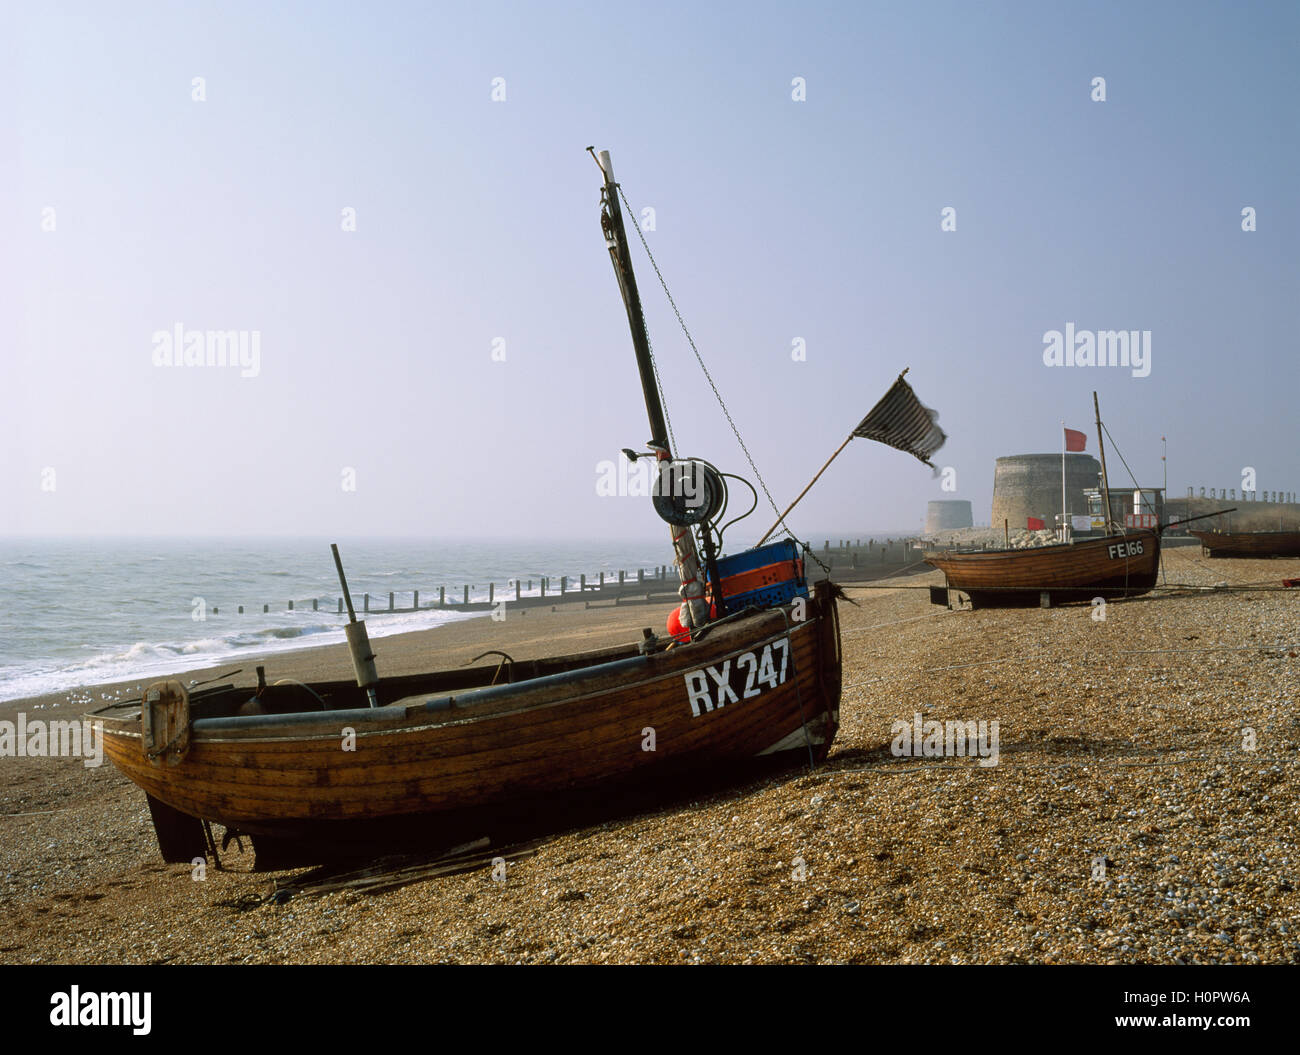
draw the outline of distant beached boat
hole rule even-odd
[[[652,435],[649,454],[659,470],[653,497],[655,510],[670,526],[682,601],[663,636],[648,631],[639,643],[576,655],[517,661],[502,652],[499,664],[380,680],[363,623],[356,620],[337,548],[333,550],[350,617],[347,629],[357,681],[304,684],[290,680],[268,683],[260,667],[257,688],[220,684],[188,690],[174,679],[149,686],[142,699],[95,713],[103,723],[105,752],[119,770],[146,792],[163,858],[174,863],[217,852],[208,821],[260,838],[329,847],[413,832],[452,831],[463,816],[520,807],[554,820],[552,804],[575,796],[597,801],[625,786],[672,794],[733,764],[770,756],[816,763],[827,755],[838,727],[842,661],[835,585],[825,580],[809,589],[799,545],[791,538],[727,557],[720,555],[727,492],[723,475],[706,461],[673,458],[609,154],[602,151],[602,227],[629,318]],[[901,377],[854,434],[886,442],[926,460],[944,436]]]
[[[1292,557],[1300,556],[1300,530],[1286,531],[1243,532],[1195,531],[1188,532],[1201,542],[1202,548],[1211,558],[1247,558]]]
[[[1101,537],[1080,539],[1034,548],[960,551],[926,554],[926,562],[944,572],[947,588],[935,588],[931,595],[933,603],[949,604],[948,590],[966,594],[973,607],[1038,605],[1046,594],[1049,603],[1143,595],[1157,583],[1162,532],[1168,525],[1151,528],[1128,528],[1113,524],[1108,513],[1110,501],[1100,415],[1094,392],[1106,512],[1106,534]]]
[[[1053,601],[1088,601],[1095,597],[1135,596],[1149,592],[1157,581],[1161,538],[1158,530],[1131,530],[1126,533],[1020,550],[960,551],[942,555],[928,554],[925,561],[944,572],[948,589],[965,593],[976,607],[1037,605],[1045,591]]]

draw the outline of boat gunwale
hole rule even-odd
[[[923,558],[924,562],[940,568],[938,561],[948,560],[955,557],[976,557],[986,559],[1007,558],[1058,551],[1074,550],[1091,544],[1147,536],[1159,539],[1159,533],[1149,528],[1129,530],[1118,534],[1091,537],[1064,542],[1056,542],[1046,545],[1021,548],[1003,548],[992,550],[967,549],[948,551],[934,551]]]
[[[732,642],[740,621],[707,640],[723,645],[722,649],[689,655],[691,645],[704,645],[703,641],[678,646],[681,651],[632,656],[506,684],[472,689],[423,704],[413,704],[399,709],[392,704],[377,707],[273,714],[196,718],[191,721],[191,744],[303,742],[338,738],[340,723],[354,727],[357,737],[399,735],[507,718],[532,711],[579,702],[613,692],[642,687],[694,668],[699,663],[716,664],[782,638],[791,639],[799,629],[814,627],[823,616],[819,614],[801,621],[786,620],[786,625],[749,641]],[[656,657],[688,657],[633,683],[593,688],[589,691],[534,703],[465,714],[457,711],[480,708],[516,697],[647,668]],[[103,719],[105,735],[140,738],[139,713],[118,718]],[[446,720],[425,723],[418,720],[430,713],[445,714]],[[769,617],[787,606],[755,612],[753,618]],[[330,728],[314,734],[304,730],[328,722]],[[274,735],[285,729],[305,729],[300,733]]]

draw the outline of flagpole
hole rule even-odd
[[[845,440],[836,450],[800,494],[779,516],[776,522],[758,541],[755,546],[761,545],[774,532],[781,526],[785,518],[817,481],[824,472],[855,436],[856,432],[851,432]]]
[[[1061,461],[1062,477],[1062,519],[1061,542],[1067,541],[1067,535],[1066,528],[1068,513],[1066,505],[1066,477],[1065,470],[1066,436],[1064,421],[1061,421],[1062,431],[1062,457]]]
[[[856,436],[873,439],[911,454],[933,468],[929,457],[942,446],[947,437],[937,425],[937,415],[921,404],[904,378],[908,371],[904,369],[892,386],[861,422],[836,449],[813,478],[755,545],[760,547],[784,522],[786,517],[816,483],[835,459]]]

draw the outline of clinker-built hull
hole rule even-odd
[[[369,708],[355,683],[266,685],[253,703],[254,690],[226,685],[188,693],[175,681],[150,687],[137,714],[103,718],[105,751],[118,769],[148,794],[165,859],[187,861],[201,843],[199,818],[239,831],[313,842],[399,826],[435,836],[441,823],[452,833],[456,814],[528,805],[544,815],[548,800],[636,785],[669,796],[689,785],[689,779],[744,760],[789,752],[806,762],[824,759],[837,729],[840,688],[840,645],[834,586],[822,582],[810,598],[720,623],[694,641],[644,655],[636,646],[555,659],[384,680],[379,707]]]
[[[1145,530],[1030,549],[958,552],[927,555],[926,562],[944,572],[949,589],[965,593],[976,607],[1037,605],[1045,591],[1054,603],[1069,601],[1088,601],[1095,597],[1135,596],[1149,592],[1158,580],[1160,537],[1156,531]]]

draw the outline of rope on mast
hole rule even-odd
[[[1134,488],[1140,490],[1142,485],[1138,483],[1137,479],[1125,459],[1117,444],[1114,440],[1108,429],[1103,422],[1102,427],[1107,437],[1111,440],[1112,446],[1115,452],[1121,459],[1122,463],[1128,472],[1133,482]]]
[[[783,516],[773,498],[736,426],[720,393],[712,378],[675,302],[639,224],[634,221],[634,227],[672,309],[727,421],[761,487],[780,523],[791,537],[799,541],[784,523]],[[629,213],[633,212],[621,184],[617,184],[619,195]]]

